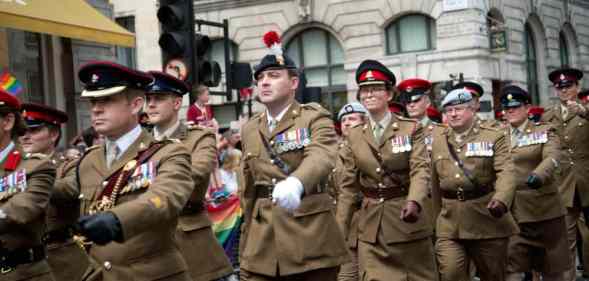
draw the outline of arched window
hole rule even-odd
[[[538,104],[540,102],[538,82],[537,60],[535,39],[534,36],[533,31],[529,23],[526,23],[525,28],[524,41],[525,55],[526,61],[527,79],[528,91],[531,97],[534,104]]]
[[[559,42],[560,58],[561,66],[570,65],[569,56],[569,51],[568,46],[565,35],[563,31],[561,31],[559,35]]]
[[[394,54],[406,52],[421,51],[435,49],[436,45],[436,24],[434,19],[428,16],[420,14],[411,14],[402,17],[399,19],[391,23],[386,29],[386,40],[387,54]]]
[[[347,102],[346,89],[346,74],[344,70],[344,50],[338,41],[332,34],[325,30],[318,28],[309,28],[298,34],[286,44],[286,53],[300,68],[304,70],[308,87],[321,87],[322,91],[321,104],[334,113],[338,110]]]

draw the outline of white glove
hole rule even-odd
[[[295,177],[291,176],[284,180],[277,183],[274,188],[272,194],[272,202],[285,209],[291,214],[295,209],[299,207],[304,189],[302,184],[300,180]]]

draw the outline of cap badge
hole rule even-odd
[[[408,87],[406,90],[406,92],[410,93],[414,90],[413,89],[412,87]]]
[[[513,98],[512,94],[508,94],[507,97],[508,100],[512,100]]]
[[[98,82],[99,78],[100,77],[96,74],[93,74],[91,78],[91,82],[94,83]]]
[[[371,70],[367,71],[366,75],[366,79],[374,79],[374,78],[373,74]]]
[[[559,78],[561,80],[565,80],[566,78],[564,74],[561,74]]]

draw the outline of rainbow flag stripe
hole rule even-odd
[[[231,258],[235,255],[234,251],[238,245],[240,228],[242,217],[242,212],[237,194],[233,194],[220,204],[207,204],[207,208],[209,216],[213,224],[212,227],[216,237],[223,247],[227,255]]]
[[[12,75],[7,71],[4,71],[0,76],[0,88],[1,88],[6,91],[13,95],[17,95],[21,93],[23,90],[23,88],[20,82]]]

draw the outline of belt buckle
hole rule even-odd
[[[456,193],[457,199],[460,201],[465,201],[464,192],[463,188],[461,187],[459,187]]]
[[[2,266],[0,269],[0,273],[2,274],[6,274],[11,272],[15,269],[12,267],[6,266]]]

